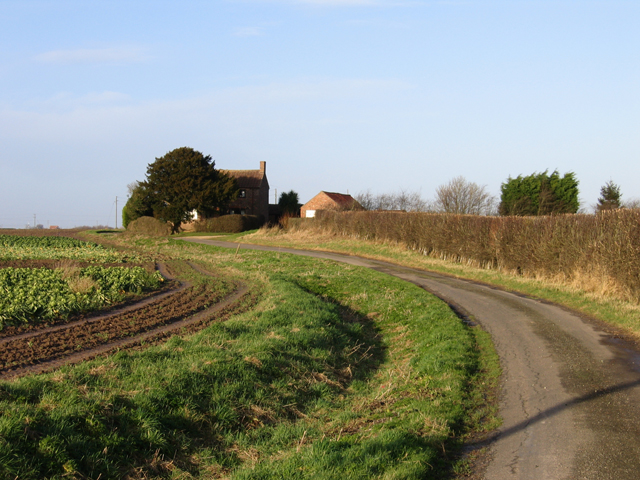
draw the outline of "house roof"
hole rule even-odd
[[[239,188],[259,188],[261,185],[265,176],[265,172],[261,170],[220,170],[223,172],[231,176],[236,178]]]
[[[356,201],[351,195],[332,192],[321,191],[320,193],[323,193],[330,198],[339,205],[345,207],[349,207]]]
[[[302,209],[308,209],[310,204],[319,207],[318,201],[325,203],[320,199],[327,199],[331,202],[323,206],[325,208],[332,204],[334,208],[342,209],[361,208],[360,204],[350,195],[333,192],[322,191],[302,206]]]

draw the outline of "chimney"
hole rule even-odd
[[[266,161],[260,161],[260,172],[264,174],[266,174]]]

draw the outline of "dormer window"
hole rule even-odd
[[[239,196],[237,197],[242,198],[246,198],[246,190],[242,189],[241,191],[240,189]]]

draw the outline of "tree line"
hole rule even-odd
[[[488,193],[486,185],[479,185],[459,176],[438,187],[433,201],[425,201],[418,192],[400,191],[396,193],[373,194],[369,191],[362,192],[354,197],[365,210],[376,210],[484,215],[527,216],[577,213],[580,208],[578,182],[574,171],[562,175],[556,170],[551,173],[547,171],[524,176],[510,177],[501,185],[500,200]],[[215,163],[211,157],[189,147],[183,147],[172,150],[148,165],[145,180],[129,184],[129,198],[122,212],[123,227],[127,227],[130,222],[142,216],[151,216],[170,224],[173,232],[178,232],[182,224],[191,221],[196,213],[201,217],[209,217],[220,214],[238,196],[239,188],[235,178],[215,168]],[[601,211],[627,207],[637,208],[639,202],[622,203],[620,187],[610,181],[603,186],[595,210]],[[297,193],[292,190],[281,195],[279,206],[284,214],[295,216],[300,208]]]
[[[578,181],[573,171],[562,175],[556,170],[551,173],[546,171],[525,176],[509,177],[501,186],[499,199],[489,193],[486,186],[471,182],[459,175],[436,189],[434,201],[424,201],[418,192],[410,192],[403,190],[396,193],[373,194],[369,191],[358,193],[355,198],[365,210],[448,213],[455,214],[518,216],[529,216],[577,213],[580,208]],[[640,201],[623,202],[619,186],[609,180],[602,188],[598,202],[594,207],[597,212],[620,208],[640,208]]]

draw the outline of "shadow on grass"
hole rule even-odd
[[[387,359],[388,355],[387,347],[382,343],[382,332],[376,325],[375,321],[350,307],[341,303],[335,299],[311,289],[306,285],[296,282],[296,286],[307,293],[313,295],[323,302],[333,305],[337,310],[342,322],[342,331],[339,338],[343,338],[357,331],[356,345],[351,347],[345,356],[343,368],[354,365],[358,367],[352,372],[352,376],[345,386],[355,380],[365,381],[370,378]],[[349,348],[347,345],[340,345],[344,348]],[[334,348],[339,346],[335,344]]]
[[[275,427],[281,424],[294,424],[318,407],[319,403],[332,404],[353,381],[370,378],[387,356],[374,322],[350,309],[302,288],[287,278],[274,279],[286,301],[245,321],[213,325],[197,338],[174,337],[163,346],[135,353],[121,352],[107,360],[70,369],[57,380],[39,377],[28,377],[16,382],[0,384],[0,412],[7,412],[0,427],[0,478],[59,478],[75,474],[83,478],[147,478],[168,478],[174,476],[176,467],[192,475],[204,474],[197,456],[206,450],[211,462],[229,471],[247,460],[235,445],[244,438],[272,438]],[[282,448],[289,448],[290,438],[282,439]]]

